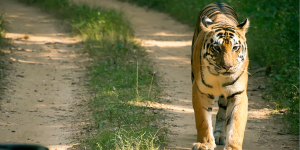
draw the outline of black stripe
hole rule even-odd
[[[233,98],[235,96],[240,94],[244,92],[244,90],[242,91],[240,91],[233,94],[227,97],[227,100]],[[229,101],[228,100],[228,102],[229,102]]]
[[[231,122],[231,115],[227,120],[226,126],[227,125],[228,126]]]
[[[216,29],[218,29],[219,28],[224,30],[227,29],[235,30],[235,26],[233,26],[228,24],[227,23],[225,28],[224,25],[224,24],[217,24],[213,27]],[[222,21],[221,20],[221,22],[222,22]]]
[[[208,98],[213,99],[214,99],[214,96],[212,94],[208,94]]]
[[[227,28],[223,27],[223,25],[218,26],[217,24],[215,27],[216,28],[215,32],[217,32],[223,30],[225,31],[223,32],[231,31],[229,32],[235,33],[235,32],[234,28],[228,27],[229,26],[225,27]]]
[[[244,71],[242,71],[242,72],[236,79],[231,82],[225,83],[221,86],[223,87],[227,87],[226,86],[232,85],[243,75]]]
[[[199,14],[207,13],[212,11],[213,12],[219,11],[224,14],[228,14],[226,15],[229,19],[229,17],[235,19],[236,24],[238,19],[238,18],[236,13],[234,9],[230,6],[228,4],[224,3],[216,2],[218,3],[214,3],[207,6],[200,12],[203,12]]]
[[[223,33],[221,32],[216,35],[219,37],[223,37]]]
[[[203,107],[206,111],[211,112],[212,110],[212,108],[210,107],[207,108]]]
[[[229,31],[235,33],[235,31],[231,29],[227,28],[224,28],[225,31]]]
[[[210,85],[205,83],[204,78],[203,80],[204,77],[202,69],[202,66],[200,64],[200,68],[201,72],[200,70],[201,76],[201,78],[202,82],[205,86],[209,88],[214,88]]]
[[[215,76],[219,75],[219,73],[217,74],[212,73],[209,66],[207,66],[208,69],[210,74],[214,75]]]
[[[215,32],[221,31],[223,29],[216,29]]]
[[[222,13],[226,15],[228,19],[232,20],[233,22],[238,23],[235,18],[234,18],[230,12],[228,13]]]
[[[193,70],[192,72],[191,70],[191,75],[192,81],[193,83],[194,77]]]
[[[204,53],[203,58],[206,58],[207,55],[211,55],[209,56],[213,57],[209,52],[208,54],[208,49],[210,44],[208,42],[207,46],[206,53]],[[205,44],[204,43],[204,45],[205,45]],[[200,57],[200,59],[201,59],[201,58]]]
[[[223,105],[218,101],[218,105],[220,109],[221,108],[225,110],[227,109],[227,106]]]
[[[212,57],[213,57],[213,55],[207,52],[205,54],[204,52],[203,58],[206,58],[207,54],[208,55]]]
[[[233,73],[229,72],[224,72],[220,74],[224,75],[231,75]]]
[[[206,94],[200,91],[199,87],[198,87],[197,83],[195,83],[199,92],[202,94],[207,96],[208,98],[213,99],[214,99],[213,95],[211,94]]]
[[[217,13],[207,15],[210,17],[208,18],[213,18],[214,16],[222,14],[222,13],[219,12]]]
[[[234,105],[232,110],[231,111],[230,115],[226,118],[227,122],[226,123],[227,127],[231,122],[231,119],[232,113],[236,106],[237,105]]]
[[[206,47],[208,50],[210,45],[210,44],[208,43]]]

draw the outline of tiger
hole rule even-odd
[[[249,62],[247,45],[245,36],[249,28],[250,22],[247,17],[242,23],[238,23],[238,17],[233,7],[225,3],[215,2],[204,7],[199,13],[192,41],[191,62],[192,94],[192,102],[194,111],[197,134],[197,141],[192,148],[194,150],[213,150],[218,145],[225,145],[224,150],[241,150],[243,141],[245,128],[247,120],[248,108],[247,86],[248,78],[248,68]],[[214,132],[212,124],[212,110],[214,101],[218,101],[219,108],[216,118],[216,122]]]

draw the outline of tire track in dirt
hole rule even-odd
[[[146,48],[156,70],[161,78],[160,84],[163,88],[164,92],[163,98],[171,103],[157,106],[163,108],[167,117],[168,128],[172,131],[168,134],[171,141],[169,149],[190,149],[196,140],[196,133],[193,107],[192,109],[191,96],[190,61],[190,46],[193,33],[193,29],[175,20],[168,15],[132,4],[120,2],[115,0],[71,0],[77,3],[85,3],[92,7],[98,7],[98,6],[120,10],[128,16],[133,26],[137,40]],[[282,123],[281,119],[269,115],[271,112],[270,106],[263,100],[261,95],[263,91],[263,84],[266,80],[262,72],[261,74],[254,77],[249,77],[248,91],[249,103],[249,107],[248,120],[246,128],[243,149],[250,150],[297,149],[299,144],[296,136],[285,134],[285,131],[281,131],[282,127]],[[216,101],[213,110],[213,124],[214,124],[217,111],[217,103]],[[253,68],[248,72],[254,72],[258,68]],[[217,146],[217,150],[223,149],[223,146]]]
[[[1,13],[5,13],[5,17],[7,30],[6,38],[10,39],[10,45],[5,51],[10,59],[10,69],[8,73],[0,110],[0,143],[17,143],[38,144],[46,146],[53,150],[64,150],[72,146],[72,139],[76,137],[78,124],[76,104],[81,102],[84,97],[77,94],[86,90],[79,84],[84,74],[84,71],[78,62],[86,58],[75,53],[80,49],[79,38],[71,38],[63,31],[64,29],[60,22],[55,19],[51,16],[46,14],[35,7],[27,6],[16,1],[10,0],[1,0]]]

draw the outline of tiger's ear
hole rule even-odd
[[[237,26],[237,27],[244,36],[245,36],[245,35],[247,32],[250,24],[250,20],[249,22],[248,17],[245,21],[238,25]]]
[[[201,19],[200,25],[201,29],[205,31],[206,32],[212,31],[211,30],[211,28],[210,30],[209,25],[213,24],[213,21],[206,16],[203,16]]]

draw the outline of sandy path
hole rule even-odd
[[[191,101],[190,57],[190,48],[193,31],[193,29],[176,21],[168,15],[144,8],[136,6],[132,4],[124,3],[114,0],[72,0],[78,3],[84,2],[92,6],[98,6],[117,9],[122,11],[129,17],[134,28],[135,32],[137,38],[147,50],[157,71],[162,78],[160,85],[164,87],[164,98],[172,103],[161,106],[166,110],[167,121],[171,130],[169,137],[171,141],[169,148],[172,149],[176,148],[181,149],[190,149],[192,144],[196,139],[196,132],[193,111]],[[246,128],[243,149],[248,150],[262,150],[285,149],[297,149],[298,147],[296,136],[286,135],[278,135],[278,132],[282,134],[280,123],[280,119],[269,116],[271,111],[266,102],[261,98],[262,90],[258,89],[264,79],[263,74],[262,76],[250,77],[248,86],[249,108],[248,122]],[[217,102],[213,110],[213,120],[215,123],[215,118],[217,111]],[[216,150],[221,150],[223,146],[218,146]]]
[[[37,8],[24,5],[12,0],[1,0],[1,11],[6,13],[7,29],[6,37],[11,39],[12,45],[5,51],[11,60],[11,69],[6,80],[7,84],[5,88],[4,95],[2,99],[0,112],[0,143],[31,143],[44,145],[54,150],[64,150],[72,145],[72,137],[74,129],[71,127],[77,123],[72,119],[76,113],[75,103],[80,101],[81,97],[76,94],[83,88],[77,85],[83,75],[83,71],[79,67],[76,62],[78,57],[76,53],[78,39],[69,37],[68,34],[64,33],[61,24],[51,16],[44,13]]]
[[[161,106],[166,110],[167,121],[171,130],[169,137],[171,141],[169,148],[172,149],[176,148],[181,149],[190,149],[192,144],[196,139],[196,132],[193,111],[191,101],[190,57],[190,48],[193,31],[193,29],[183,24],[176,21],[168,15],[144,8],[136,6],[132,4],[124,3],[114,0],[72,0],[78,3],[84,2],[92,6],[98,6],[117,9],[122,11],[129,17],[134,28],[135,32],[137,38],[147,50],[157,71],[162,78],[160,85],[164,87],[164,98],[172,103]],[[282,134],[280,123],[280,119],[269,116],[271,111],[266,102],[262,99],[260,95],[262,91],[258,89],[265,77],[256,77],[250,77],[248,89],[249,101],[249,111],[247,127],[246,128],[243,149],[248,150],[262,150],[285,149],[298,149],[298,143],[295,136],[287,135],[278,135],[278,132]],[[217,111],[217,102],[213,110],[213,120],[215,123],[215,118]],[[223,146],[218,146],[216,150],[221,150]]]
[[[70,38],[61,30],[56,20],[35,8],[26,6],[10,0],[1,0],[3,10],[7,13],[8,29],[7,37],[12,38],[13,44],[7,52],[11,58],[12,68],[7,78],[8,83],[2,100],[0,118],[0,142],[25,143],[37,143],[48,146],[54,149],[65,149],[70,146],[71,141],[70,137],[74,131],[71,126],[76,123],[72,119],[75,114],[73,104],[82,99],[76,94],[82,90],[77,85],[82,75],[76,61],[77,56],[72,52],[77,49],[76,43],[78,39]],[[133,5],[112,0],[73,0],[79,2],[86,2],[92,6],[101,6],[123,10],[130,19],[136,32],[137,37],[147,49],[155,67],[162,79],[160,84],[164,87],[164,98],[171,102],[162,106],[168,118],[167,122],[171,131],[169,137],[171,141],[170,148],[189,149],[196,138],[196,132],[193,112],[191,104],[190,55],[190,49],[192,29],[176,21],[167,15]],[[294,149],[298,147],[295,135],[277,135],[280,130],[280,120],[269,116],[270,110],[259,95],[261,91],[257,89],[263,77],[250,77],[249,86],[249,114],[244,143],[244,149],[255,150]],[[217,107],[214,107],[213,112],[215,118]],[[216,149],[222,149],[221,145]]]

